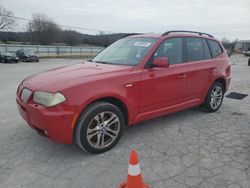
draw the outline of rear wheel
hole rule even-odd
[[[87,107],[84,113],[81,114],[77,123],[75,131],[75,141],[78,146],[83,149],[91,153],[101,153],[107,151],[116,145],[120,138],[125,124],[124,117],[120,109],[114,105],[106,102],[96,102]]]
[[[248,66],[250,66],[250,57],[248,60]]]
[[[215,82],[211,87],[209,90],[204,103],[202,106],[209,112],[213,112],[217,111],[220,107],[222,103],[224,96],[224,89],[223,85],[219,82]]]

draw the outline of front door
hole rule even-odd
[[[186,94],[186,76],[187,70],[186,65],[181,62],[183,62],[182,53],[182,38],[172,38],[164,41],[159,47],[154,54],[154,57],[167,57],[169,61],[170,66],[167,68],[151,67],[153,68],[145,68],[142,73],[141,84],[141,93],[139,113],[143,113],[153,111],[158,111],[164,108],[171,107],[175,105],[179,104],[183,102]]]

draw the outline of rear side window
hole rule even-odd
[[[208,40],[208,43],[211,50],[212,56],[215,57],[221,54],[223,53],[221,52],[223,52],[221,47],[219,43],[215,41],[211,40]]]
[[[206,40],[204,39],[203,39],[204,53],[205,59],[210,59],[211,58],[211,54]]]
[[[167,57],[169,60],[169,64],[178,64],[182,63],[182,39],[180,38],[171,38],[166,40],[162,43],[161,44],[154,54],[154,57]]]
[[[201,38],[195,38],[187,37],[185,38],[186,44],[186,59],[189,63],[189,61],[194,61],[203,60],[204,58],[204,52],[203,43]]]

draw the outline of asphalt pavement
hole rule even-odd
[[[205,113],[198,108],[194,108],[140,123],[126,129],[120,141],[111,151],[98,155],[94,155],[83,152],[76,145],[65,145],[59,144],[40,136],[23,121],[17,111],[15,99],[16,89],[21,80],[32,74],[53,68],[77,63],[83,61],[79,59],[43,59],[38,63],[0,64],[0,187],[20,187],[24,188],[45,187],[56,187],[65,188],[72,187],[95,188],[115,188],[126,179],[127,174],[129,153],[131,149],[136,149],[139,155],[142,174],[145,182],[154,188],[193,188],[197,187],[206,188],[250,188],[250,96],[240,100],[225,98],[220,110],[215,113]],[[235,55],[231,57],[232,69],[232,81],[228,93],[235,92],[250,94],[250,68],[247,64],[248,59],[241,55]]]

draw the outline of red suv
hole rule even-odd
[[[228,55],[222,44],[212,36],[204,33],[187,31],[170,31],[163,34],[147,34],[130,36],[119,40],[105,49],[90,61],[51,70],[30,76],[22,81],[18,88],[16,98],[18,108],[21,115],[27,123],[41,134],[58,142],[68,144],[75,142],[82,148],[92,153],[100,153],[111,149],[119,140],[125,125],[132,125],[144,120],[196,106],[201,106],[209,112],[215,112],[220,108],[224,94],[230,84],[230,67]]]

